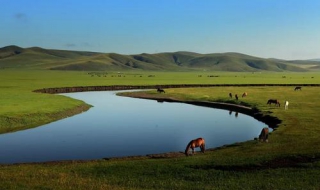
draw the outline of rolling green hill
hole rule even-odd
[[[171,52],[152,54],[123,55],[114,53],[104,53],[77,51],[57,50],[45,49],[37,47],[27,48],[23,48],[16,46],[7,46],[0,49],[0,68],[42,69],[59,70],[74,70],[95,71],[118,70],[140,70],[163,71],[194,71],[198,70],[205,71],[234,71],[239,72],[274,71],[278,72],[285,71],[289,71],[300,72],[312,70],[319,70],[320,65],[320,61],[288,61],[276,59],[267,59],[236,53],[223,53],[201,54],[190,52]]]

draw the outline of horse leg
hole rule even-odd
[[[266,134],[265,137],[265,142],[268,142],[268,134]]]
[[[204,154],[205,150],[205,145],[201,145],[201,150]]]

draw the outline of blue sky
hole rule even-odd
[[[31,47],[36,46],[51,49],[80,50],[110,53],[131,54],[188,51],[203,53],[237,52],[265,58],[296,59],[305,59],[320,58],[320,0],[315,0],[0,0],[0,46],[15,45],[23,47]]]

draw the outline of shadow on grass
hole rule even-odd
[[[262,170],[270,169],[287,168],[302,168],[319,167],[319,165],[313,165],[313,163],[318,162],[320,161],[320,154],[318,155],[309,156],[303,155],[298,155],[282,157],[276,158],[271,160],[256,164],[242,165],[194,165],[189,167],[195,169],[208,170],[212,170],[210,169],[226,171],[244,172]]]

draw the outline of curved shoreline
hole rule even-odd
[[[320,86],[320,84],[178,84],[174,85],[120,85],[98,86],[88,86],[68,87],[48,88],[38,89],[33,91],[33,92],[54,94],[59,93],[86,92],[89,91],[110,91],[123,90],[146,89],[167,88],[183,88],[206,87],[226,87],[235,86],[239,87],[250,86],[307,86]],[[270,128],[277,128],[281,122],[278,118],[268,115],[262,114],[260,110],[250,108],[245,106],[226,103],[218,102],[196,101],[181,101],[176,99],[166,98],[155,98],[151,96],[135,96],[137,97],[131,95],[130,97],[146,99],[151,99],[159,101],[175,102],[184,103],[202,106],[215,108],[224,109],[235,111],[248,115],[262,122],[267,124]]]
[[[252,108],[241,105],[220,102],[198,101],[181,101],[176,99],[168,98],[162,98],[150,96],[144,94],[144,96],[140,96],[135,94],[134,95],[130,94],[126,94],[125,96],[127,97],[144,99],[155,100],[161,102],[170,102],[183,103],[200,106],[214,108],[234,111],[242,113],[252,117],[259,121],[260,121],[266,124],[271,128],[275,130],[282,121],[276,117],[271,116],[269,115],[265,115],[262,113],[257,109],[252,109]],[[122,160],[131,159],[148,158],[152,159],[171,158],[183,157],[185,156],[184,152],[179,151],[181,152],[170,152],[153,154],[141,155],[121,157],[103,158],[105,160]],[[228,147],[229,146],[235,146],[233,145],[224,145],[219,147],[213,148],[209,148],[205,151],[211,151],[219,149]]]
[[[161,102],[170,102],[183,103],[200,106],[214,108],[234,111],[242,113],[252,117],[259,121],[260,121],[266,124],[271,128],[275,130],[282,121],[276,117],[271,116],[269,115],[265,115],[260,112],[260,110],[254,109],[241,105],[220,102],[198,101],[181,101],[176,99],[168,98],[161,98],[144,95],[144,96],[135,95],[129,94],[124,95],[127,97],[144,99],[155,100]],[[184,157],[186,153],[179,151],[181,152],[170,152],[153,154],[141,155],[121,157],[103,158],[105,160],[118,160],[135,159],[148,158],[152,159],[171,158]],[[224,145],[219,147],[213,148],[209,148],[205,151],[211,151],[231,146],[235,146],[233,145]]]
[[[149,96],[144,94],[144,96],[134,95],[130,94],[125,96],[134,98],[147,99],[154,100],[162,102],[173,102],[190,104],[200,106],[229,110],[242,113],[252,117],[266,124],[271,128],[275,130],[282,121],[275,117],[268,115],[264,115],[260,110],[251,108],[246,106],[227,103],[221,102],[197,101],[182,101],[177,99],[153,97],[152,95]],[[125,85],[103,86],[72,87],[51,88],[47,88],[35,90],[33,92],[48,93],[52,94],[61,93],[83,92],[90,91],[111,91],[122,90],[145,89],[155,89],[159,87],[164,88],[180,88],[203,87],[214,87],[243,86],[303,86],[301,85],[292,84],[290,85],[147,85],[143,86]],[[166,153],[150,154],[144,155],[140,155],[121,157],[101,158],[107,160],[120,160],[133,159],[150,158],[154,159],[165,158],[172,158],[185,156],[183,152],[170,152]],[[216,148],[209,148],[208,151],[215,150]],[[220,148],[228,147],[228,145],[217,147]],[[320,85],[308,85],[311,86],[320,86]],[[64,161],[56,161],[59,162],[66,162]]]
[[[85,103],[78,105],[73,108],[62,111],[61,112],[49,113],[44,114],[45,116],[46,117],[42,120],[38,120],[38,122],[25,125],[18,125],[17,127],[9,128],[5,128],[3,129],[8,129],[0,132],[0,136],[2,134],[10,133],[18,131],[23,130],[34,128],[50,123],[56,121],[79,114],[88,110],[92,107],[92,106]],[[6,117],[6,119],[9,123],[13,124],[18,122],[18,120],[16,118]],[[37,115],[35,114],[30,114],[26,116],[29,117],[33,117]]]
[[[176,99],[168,98],[161,98],[149,96],[145,96],[133,95],[129,94],[131,95],[125,95],[128,97],[146,99],[154,100],[162,102],[173,102],[190,104],[200,106],[214,108],[229,110],[239,112],[250,116],[268,125],[269,127],[274,129],[278,127],[278,126],[281,122],[281,120],[276,117],[271,116],[262,114],[260,110],[251,108],[246,106],[227,103],[221,102],[198,101],[181,101]]]

